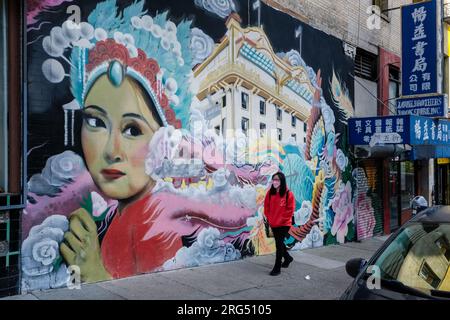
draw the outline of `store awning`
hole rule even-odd
[[[450,158],[450,146],[417,146],[412,149],[410,156],[411,161],[412,160],[433,159],[446,158]]]
[[[417,159],[444,158],[450,157],[450,119],[434,119],[426,117],[411,115],[398,115],[396,116],[357,118],[349,118],[349,141],[350,145],[358,146],[362,149],[371,150],[375,150],[384,149],[388,151],[392,149],[398,151],[403,149],[395,146],[408,145],[412,148],[403,148],[404,152],[408,152],[410,159]]]

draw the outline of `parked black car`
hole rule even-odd
[[[362,259],[352,259],[346,263],[346,272],[355,279],[342,296],[341,300],[380,299],[409,300],[426,299],[450,299],[450,206],[437,206],[423,210],[387,239],[384,245],[377,251],[369,261]]]

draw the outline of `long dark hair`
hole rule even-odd
[[[286,194],[287,188],[286,178],[284,174],[282,172],[278,172],[272,176],[272,181],[274,177],[278,176],[280,180],[280,196],[282,197]],[[270,191],[270,195],[274,195],[278,192],[277,191],[272,184]]]

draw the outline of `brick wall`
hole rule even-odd
[[[360,47],[370,52],[377,53],[378,46],[396,54],[400,54],[401,48],[401,37],[400,10],[394,10],[389,12],[389,22],[381,18],[381,30],[370,30],[367,26],[367,20],[369,16],[366,11],[372,3],[372,0],[267,0],[263,0],[268,4],[279,8],[286,11],[314,27],[352,44]],[[389,8],[396,8],[405,4],[412,3],[412,0],[391,0],[389,3]]]

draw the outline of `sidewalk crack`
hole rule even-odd
[[[197,287],[192,286],[188,284],[182,282],[175,279],[169,278],[161,274],[161,277],[167,280],[168,281],[172,281],[178,284],[185,286],[194,290],[196,290],[204,294],[214,297],[220,297],[202,290]]]
[[[233,294],[235,294],[247,291],[253,289],[260,289],[264,287],[264,286],[260,285],[262,286],[256,286],[244,289],[242,289],[235,291],[231,292],[221,295],[215,296],[218,298]]]
[[[107,291],[113,295],[117,296],[123,299],[124,300],[130,300],[124,296],[123,296],[120,294],[109,289],[108,287],[104,286],[98,286],[102,289]]]

